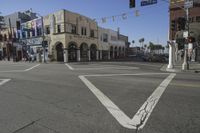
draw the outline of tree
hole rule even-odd
[[[142,50],[143,48],[144,38],[143,38],[139,39],[140,46],[141,44],[142,46]]]
[[[133,46],[135,42],[133,39],[132,42]]]
[[[150,42],[149,41],[149,46],[148,47],[150,50],[151,51],[155,49],[155,47],[154,43]]]

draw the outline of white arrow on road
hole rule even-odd
[[[149,117],[159,100],[168,85],[175,76],[177,74],[172,73],[165,79],[163,81],[155,90],[151,95],[144,103],[133,117],[132,119],[127,116],[118,106],[114,103],[103,93],[90,82],[86,77],[87,76],[117,76],[124,75],[122,76],[128,75],[126,76],[135,75],[151,75],[170,74],[168,73],[142,73],[140,74],[117,74],[93,75],[80,75],[79,77],[83,82],[98,99],[112,115],[123,127],[130,129],[142,129],[145,125]]]

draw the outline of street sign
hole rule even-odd
[[[157,3],[157,0],[142,0],[141,2],[141,6],[145,6],[155,4]]]
[[[184,31],[183,33],[183,37],[186,38],[188,37],[188,31]]]
[[[190,1],[185,1],[184,5],[185,9],[190,8],[194,7],[193,6],[193,0],[192,1],[188,0]]]

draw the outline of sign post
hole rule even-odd
[[[155,4],[157,3],[157,0],[142,0],[141,2],[141,6],[145,6]]]
[[[186,14],[186,29],[188,33],[187,36],[188,34],[187,40],[189,36],[190,36],[189,27],[189,8],[192,8],[193,6],[193,0],[185,0],[184,6]],[[188,55],[188,50],[185,46],[184,60],[184,61],[182,65],[182,70],[189,70]],[[187,46],[188,48],[188,44],[187,42]]]

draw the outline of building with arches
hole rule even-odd
[[[50,14],[44,17],[44,24],[45,30],[49,30],[50,33],[47,35],[50,39],[48,47],[49,55],[49,56],[52,60],[64,62],[85,61],[98,60],[98,46],[97,27],[97,23],[91,19],[82,15],[65,10],[61,10],[51,14]]]
[[[119,40],[119,33],[116,31],[99,27],[95,21],[85,16],[65,10],[63,9],[47,15],[41,18],[40,19],[42,24],[39,25],[38,19],[32,20],[23,24],[22,23],[22,28],[27,26],[32,27],[32,30],[22,30],[21,35],[23,39],[26,35],[24,42],[32,42],[39,39],[41,44],[37,46],[42,47],[42,42],[41,37],[47,43],[47,47],[46,52],[45,58],[47,56],[49,61],[68,62],[92,61],[105,60],[115,59],[124,57],[125,49],[125,43],[123,40]],[[44,32],[43,36],[36,33],[42,33]],[[44,53],[38,51],[39,53]],[[43,26],[43,29],[40,27]]]

